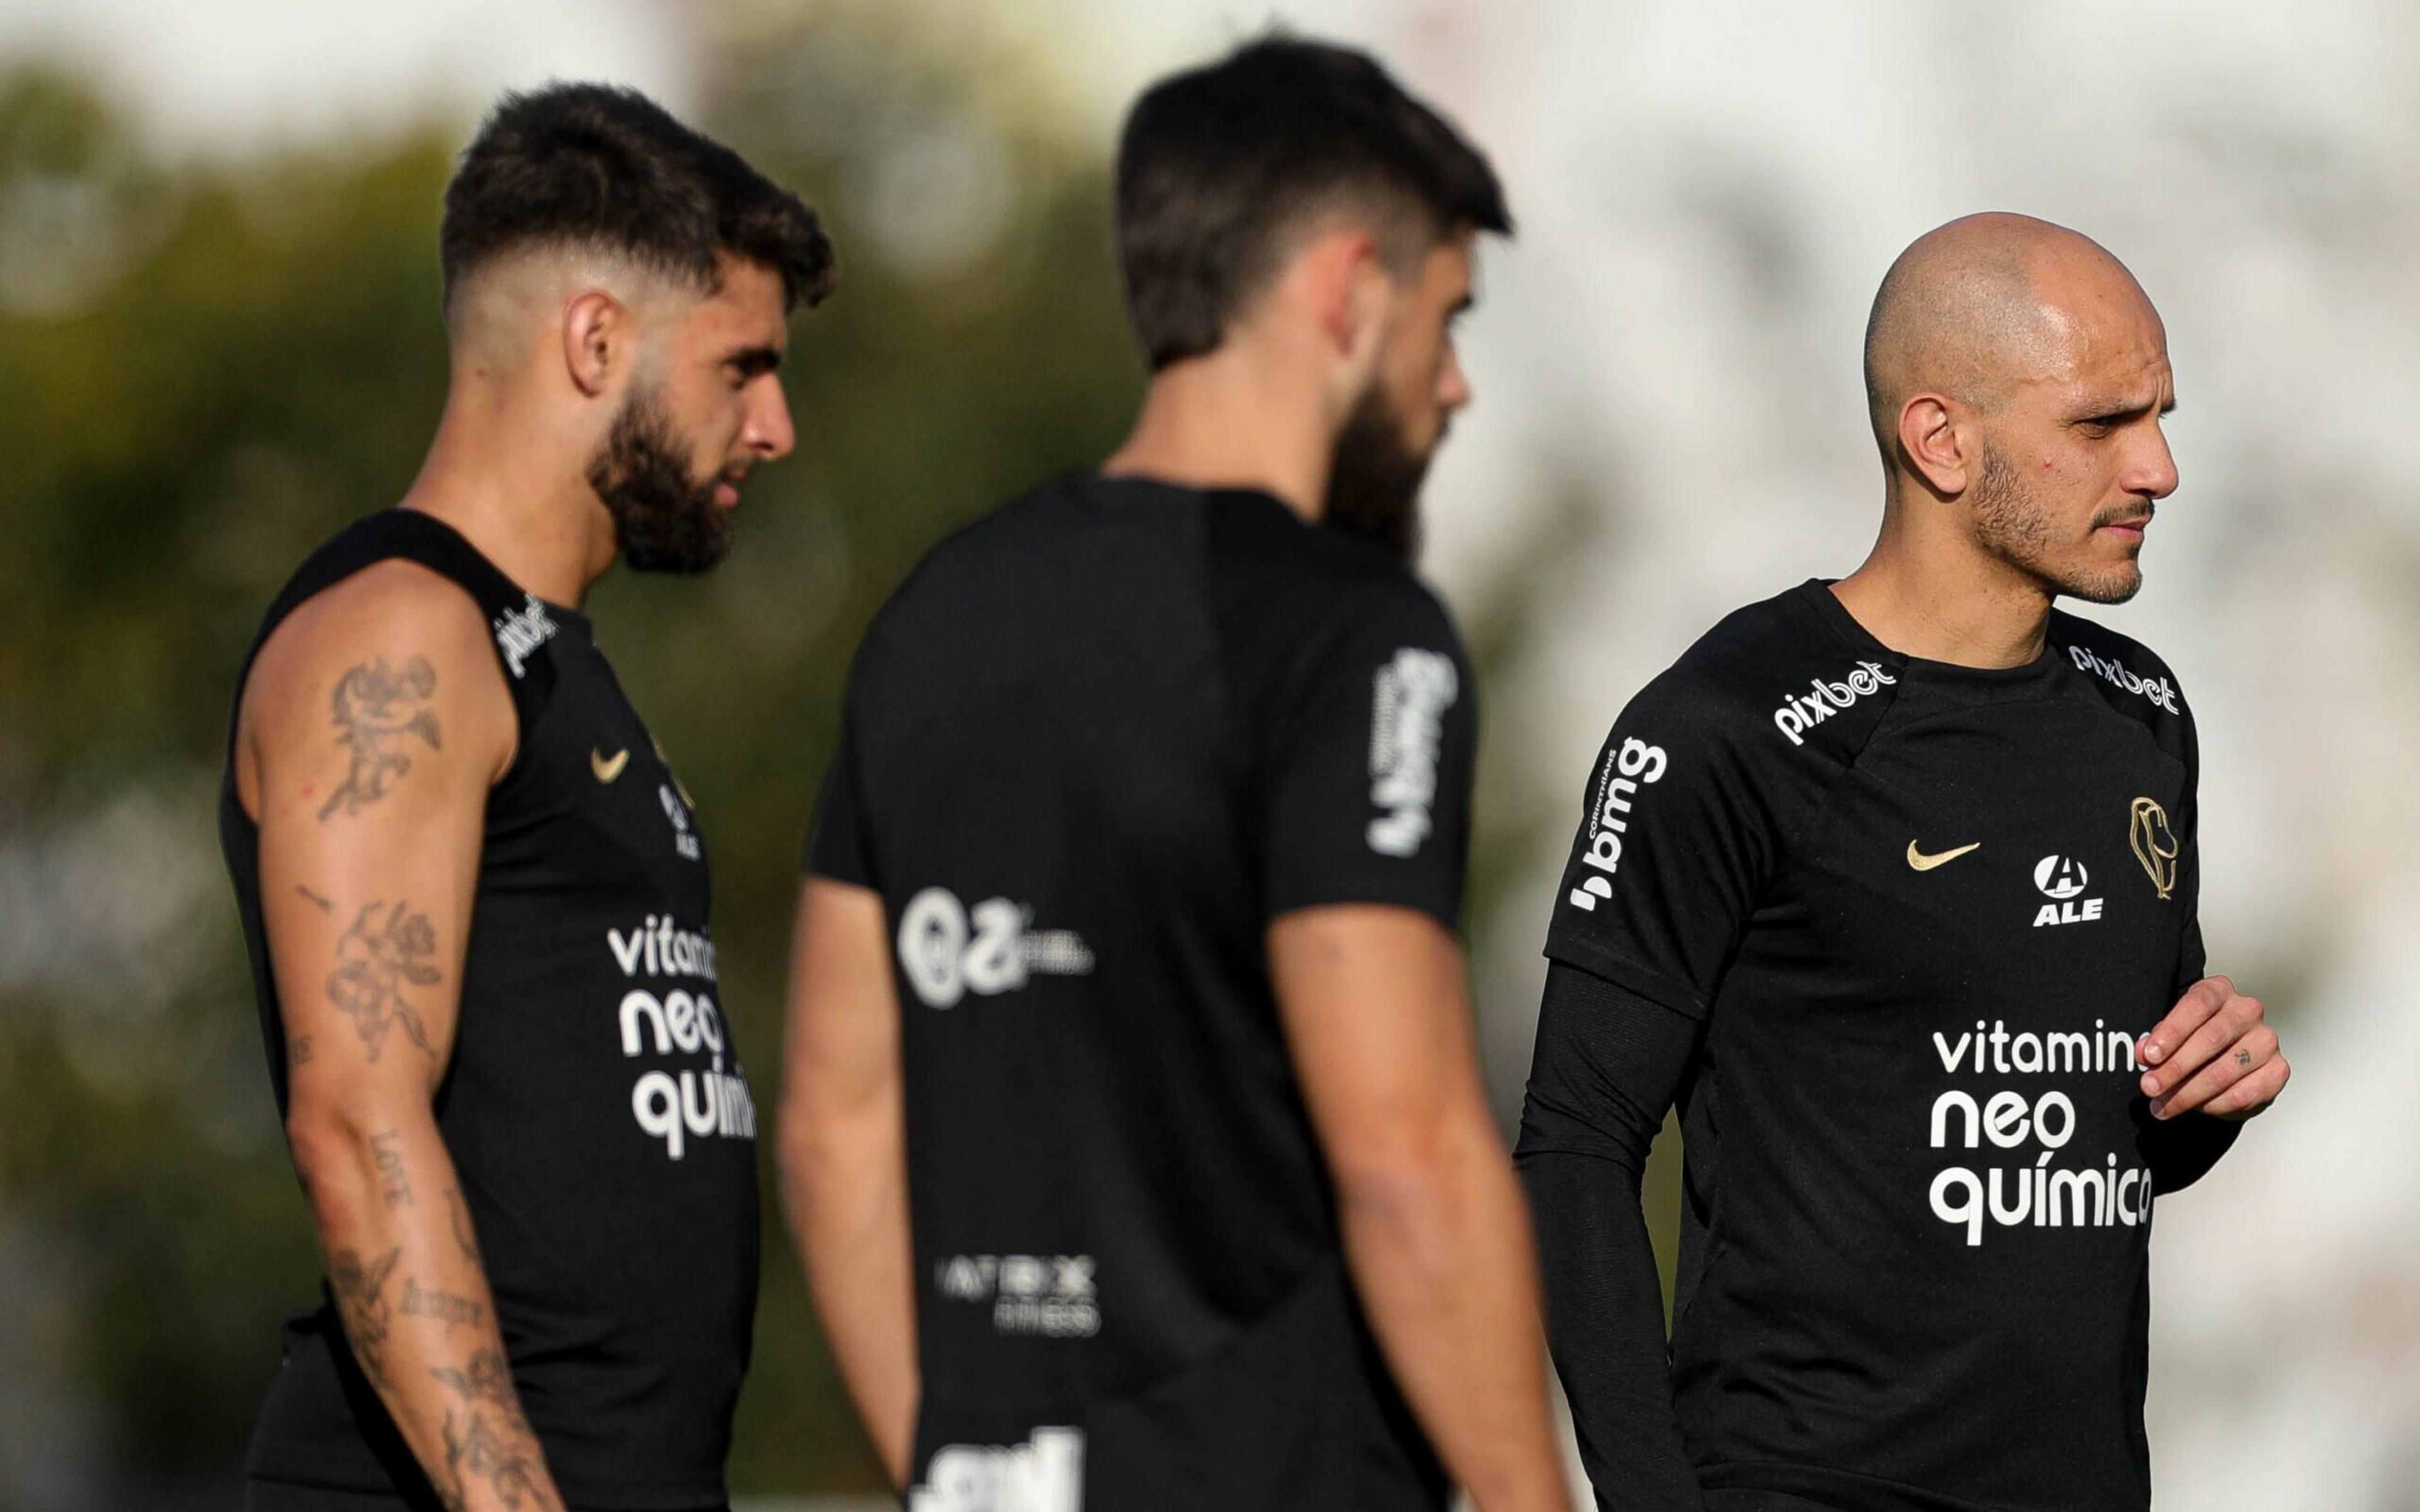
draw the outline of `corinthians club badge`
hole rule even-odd
[[[2162,805],[2149,797],[2137,797],[2132,802],[2130,819],[2130,846],[2155,886],[2159,899],[2169,900],[2177,884],[2179,846]]]

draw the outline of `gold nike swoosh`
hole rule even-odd
[[[1918,872],[1930,871],[1979,848],[1980,842],[1972,842],[1957,848],[1932,855],[1925,855],[1919,851],[1916,841],[1911,840],[1905,857],[1910,867]]]
[[[593,773],[600,783],[612,783],[620,776],[627,764],[629,752],[626,748],[608,758],[592,747],[591,761]]]

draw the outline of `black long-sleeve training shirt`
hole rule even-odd
[[[1518,1152],[1536,1209],[1554,1350],[1602,1505],[1644,1508],[1838,1508],[1844,1512],[2140,1512],[2150,1495],[2143,1407],[2151,1196],[2195,1180],[2225,1150],[2236,1126],[2194,1115],[2169,1124],[2149,1118],[2132,1048],[2204,968],[2195,908],[2195,737],[2167,668],[2126,637],[2055,612],[2044,654],[2023,668],[1979,671],[1905,657],[1874,641],[1819,581],[1726,619],[1625,709],[1602,751],[1549,929],[1550,977]],[[1668,1361],[1637,1176],[1663,1113],[1678,1101],[1686,1142],[1682,1250]]]

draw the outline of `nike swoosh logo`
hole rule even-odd
[[[592,747],[591,761],[593,773],[600,783],[612,783],[620,776],[628,762],[629,753],[627,748],[617,751],[609,759]]]
[[[1912,870],[1925,872],[1934,869],[1979,848],[1980,842],[1974,842],[1934,855],[1925,855],[1919,851],[1916,841],[1911,840],[1906,855],[1907,861]]]

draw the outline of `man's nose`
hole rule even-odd
[[[742,433],[742,445],[763,461],[775,461],[790,454],[796,446],[796,431],[783,389],[774,376],[767,373],[759,381],[760,393],[752,395],[748,418]]]

